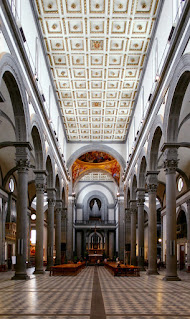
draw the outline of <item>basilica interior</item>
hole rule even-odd
[[[10,318],[115,319],[140,319],[156,318],[161,319],[190,318],[190,310],[188,302],[190,275],[190,131],[190,0],[1,0],[0,5],[0,287],[0,317],[6,319]]]

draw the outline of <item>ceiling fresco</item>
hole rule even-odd
[[[79,157],[79,160],[84,162],[95,163],[100,163],[114,160],[114,157],[104,152],[94,151],[86,153]]]
[[[113,178],[116,182],[118,186],[119,185],[120,177],[120,165],[117,161],[116,159],[106,161],[97,163],[84,161],[77,159],[72,166],[72,172],[73,184],[77,181],[81,174],[85,175],[84,174],[86,171],[88,175],[89,172],[97,171],[104,171],[113,177]]]
[[[126,135],[142,70],[156,15],[158,0],[35,0],[43,36],[61,110],[67,136],[69,141],[123,141]]]

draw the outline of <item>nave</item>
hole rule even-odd
[[[190,288],[190,274],[180,270],[179,276],[183,281],[173,282],[169,282],[162,280],[164,276],[164,271],[161,271],[159,276],[154,275],[148,276],[142,271],[140,277],[113,277],[105,268],[101,267],[87,267],[76,277],[65,276],[67,277],[50,277],[47,271],[44,276],[36,275],[32,275],[33,269],[28,269],[28,274],[32,276],[30,281],[14,281],[9,279],[13,276],[12,271],[0,274],[0,318],[7,319],[38,319],[42,318],[49,319],[97,319],[154,319],[152,318],[164,319],[190,318],[189,298]]]

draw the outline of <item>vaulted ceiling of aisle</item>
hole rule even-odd
[[[69,141],[124,141],[131,115],[142,69],[156,15],[158,0],[36,0],[38,11],[39,19],[56,88],[67,136]]]

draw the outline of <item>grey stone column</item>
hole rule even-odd
[[[120,260],[123,260],[124,262],[124,258],[125,240],[125,216],[124,199],[124,195],[121,195],[121,193],[118,197],[118,207],[119,211],[118,212],[119,216],[118,221],[118,253]]]
[[[48,199],[48,223],[47,244],[47,266],[46,270],[50,270],[50,267],[53,266],[53,257],[54,239],[54,210],[56,201],[55,200],[55,196],[56,190],[52,188],[53,189],[47,189]]]
[[[115,232],[111,231],[109,233],[109,258],[112,259],[113,259],[114,255],[114,233]]]
[[[36,190],[36,241],[35,262],[35,269],[34,274],[44,274],[43,263],[43,244],[44,224],[44,193],[46,181],[46,171],[34,171],[34,172],[36,176],[35,182]]]
[[[2,199],[2,210],[0,216],[0,264],[3,265],[5,264],[5,225],[6,215],[5,206],[7,201],[3,198]]]
[[[187,269],[189,273],[190,271],[190,199],[188,199],[186,203],[187,205]]]
[[[136,200],[131,200],[130,202],[130,206],[131,222],[131,263],[132,265],[136,265],[136,217],[137,211]]]
[[[61,241],[62,243],[66,243],[66,225],[67,227],[66,222],[67,212],[67,208],[63,208],[62,211],[61,227]]]
[[[11,278],[15,280],[24,279],[30,279],[26,272],[27,248],[28,241],[27,240],[27,221],[28,215],[27,217],[28,194],[28,182],[29,160],[29,149],[31,149],[29,143],[25,143],[25,146],[16,148],[16,161],[18,177],[17,188],[17,211],[16,234],[16,260],[15,275]]]
[[[157,171],[148,171],[147,174],[147,184],[149,199],[149,204],[148,235],[148,266],[147,275],[154,275],[158,274],[157,269],[157,218],[156,201],[157,187],[158,181],[157,177],[158,173]]]
[[[177,155],[178,156],[177,148],[172,147],[168,145],[164,145],[162,149],[164,152],[164,164],[166,175],[166,276],[163,278],[168,281],[175,281],[180,280],[177,274],[177,245],[176,222],[176,171],[178,163]]]
[[[137,189],[137,202],[138,228],[138,265],[141,269],[141,271],[145,270],[144,265],[144,210],[145,194],[145,190],[143,189]]]
[[[108,230],[106,230],[104,231],[105,235],[105,252],[107,258],[108,256],[109,249],[108,244]]]
[[[82,251],[84,257],[84,254],[86,250],[86,235],[87,231],[85,230],[83,230],[83,253]]]
[[[67,218],[67,222],[66,239],[66,252],[67,260],[72,260],[73,256],[73,217],[74,201],[74,197],[71,195],[69,195],[68,201]]]
[[[61,263],[61,223],[62,205],[62,200],[57,200],[56,203],[56,224],[55,237],[56,255],[56,265],[60,265]]]
[[[31,267],[30,258],[30,241],[31,227],[31,212],[28,212],[28,246],[27,251],[28,249],[28,253],[27,260],[28,258],[28,263],[27,267]]]
[[[126,264],[131,264],[131,256],[130,252],[131,238],[131,219],[130,208],[126,208],[125,211],[125,235],[126,233],[125,240],[126,246],[127,246],[125,250],[126,251],[125,260]]]

